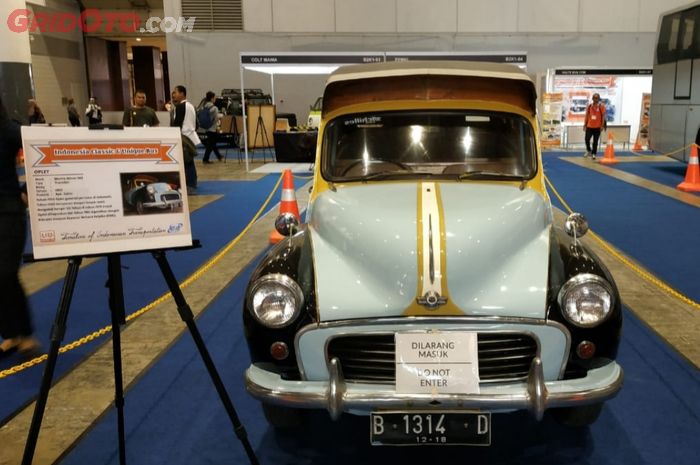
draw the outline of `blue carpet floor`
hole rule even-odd
[[[544,157],[545,173],[559,193],[573,210],[584,214],[588,218],[591,229],[625,253],[633,257],[654,274],[684,294],[696,301],[700,301],[700,267],[697,262],[700,255],[700,213],[697,208],[633,185],[619,181],[600,173],[561,160],[557,157],[571,154],[549,152]],[[553,203],[563,209],[556,197],[551,195]]]
[[[674,188],[680,183],[684,181],[688,165],[680,162],[646,162],[642,163],[621,163],[614,166],[614,168],[628,173],[634,174],[643,178]]]
[[[240,232],[260,207],[277,180],[277,176],[267,176],[255,182],[245,181],[214,181],[200,182],[198,192],[203,195],[216,194],[225,196],[191,214],[193,237],[201,241],[203,248],[182,252],[168,252],[168,259],[179,280],[183,279],[203,264],[217,251]],[[70,309],[64,345],[111,323],[105,284],[107,274],[106,260],[102,259],[79,272],[74,296]],[[123,256],[122,263],[127,269],[123,270],[126,310],[130,313],[149,303],[167,291],[167,287],[155,260],[147,253]],[[6,421],[13,413],[35,397],[38,391],[44,363],[18,374],[0,380],[0,424]],[[62,280],[30,296],[30,301],[37,336],[48,349],[50,329],[54,320],[62,284]],[[93,351],[102,340],[101,339],[59,356],[55,380]],[[22,362],[18,355],[0,361],[0,371]]]
[[[607,403],[599,420],[588,430],[563,428],[547,417],[539,424],[523,413],[494,415],[492,446],[488,448],[374,448],[368,445],[368,419],[345,415],[340,423],[332,423],[324,412],[313,413],[307,427],[295,433],[276,434],[265,422],[259,404],[246,394],[242,381],[244,370],[249,363],[240,321],[243,294],[250,270],[246,270],[217,300],[197,322],[206,340],[262,465],[301,464],[325,465],[450,463],[491,464],[659,464],[692,465],[697,463],[697,436],[700,430],[700,373],[685,362],[628,312],[619,359],[626,372],[625,385],[620,395]],[[249,463],[233,431],[190,337],[186,334],[128,393],[126,405],[127,463],[155,465]],[[81,464],[118,464],[116,441],[116,414],[112,409],[61,463],[66,465]]]

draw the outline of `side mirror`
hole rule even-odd
[[[577,213],[571,213],[567,218],[564,224],[565,232],[576,240],[581,237],[582,237],[588,232],[589,228],[588,222],[584,215]]]
[[[275,228],[281,235],[285,236],[289,236],[293,235],[298,228],[299,222],[295,215],[291,213],[283,213],[278,216],[275,221]]]

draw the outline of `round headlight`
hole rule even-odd
[[[268,274],[255,281],[251,288],[248,299],[249,309],[258,322],[270,328],[278,328],[286,326],[297,316],[303,304],[303,294],[301,289],[295,281],[283,274]]]
[[[559,305],[566,319],[576,326],[587,328],[596,326],[601,323],[608,317],[612,310],[614,302],[611,285],[601,277],[591,274],[580,274],[572,278],[563,285],[558,296]]]

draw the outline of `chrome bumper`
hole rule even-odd
[[[255,397],[267,403],[297,408],[327,409],[334,420],[346,411],[367,412],[378,409],[409,409],[430,408],[479,409],[487,411],[529,410],[539,421],[547,408],[585,405],[604,401],[612,397],[620,390],[623,380],[623,369],[613,360],[607,365],[589,371],[586,377],[572,380],[545,381],[540,358],[534,358],[530,368],[527,382],[512,384],[482,386],[480,394],[397,394],[391,386],[348,383],[344,381],[339,361],[335,358],[330,361],[330,379],[326,381],[288,381],[273,373],[252,365],[246,371],[246,388]]]

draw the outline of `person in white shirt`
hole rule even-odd
[[[102,114],[101,107],[97,103],[95,97],[91,97],[88,105],[86,109],[85,114],[88,118],[89,122],[89,125],[96,125],[102,123]]]
[[[196,132],[196,112],[194,107],[191,103],[187,101],[187,89],[181,85],[177,85],[172,92],[172,100],[175,107],[172,116],[171,126],[176,126],[181,128],[183,144],[184,165],[187,189],[189,194],[195,194],[197,186],[197,174],[194,159],[197,155],[196,146],[200,144],[201,142]]]

